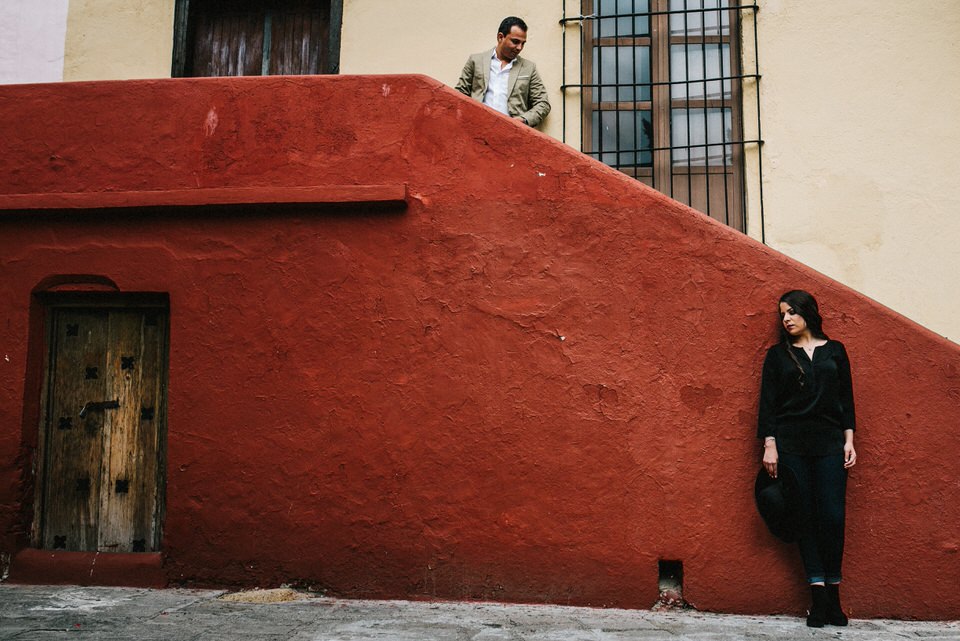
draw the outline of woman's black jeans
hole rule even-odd
[[[843,453],[824,456],[806,456],[780,452],[779,464],[790,468],[795,474],[799,483],[799,502],[800,520],[799,549],[809,583],[839,583],[842,577],[841,571],[844,542],[845,520],[845,497],[847,477]]]

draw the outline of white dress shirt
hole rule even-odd
[[[514,62],[515,61],[511,61],[501,69],[501,62],[494,51],[490,63],[490,74],[488,86],[483,98],[483,103],[508,116],[507,101],[508,78]]]

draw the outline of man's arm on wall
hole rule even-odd
[[[529,88],[529,102],[531,105],[530,109],[521,115],[528,125],[534,127],[538,126],[551,110],[551,106],[547,97],[547,91],[535,67],[531,73]]]
[[[469,97],[472,93],[472,88],[475,70],[473,56],[470,56],[464,66],[459,79],[455,87],[456,90]]]

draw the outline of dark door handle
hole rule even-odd
[[[82,420],[89,411],[99,409],[99,410],[114,409],[121,407],[118,400],[110,400],[112,401],[88,402],[85,404],[80,411],[79,416]]]

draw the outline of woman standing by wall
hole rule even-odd
[[[779,301],[781,341],[768,350],[763,366],[757,435],[764,440],[762,464],[771,477],[777,478],[781,467],[790,468],[798,482],[799,525],[798,544],[813,599],[806,625],[820,628],[826,624],[842,626],[848,622],[840,604],[839,589],[844,542],[846,473],[858,460],[854,446],[855,414],[849,361],[843,344],[826,336],[816,300],[806,291],[792,290],[782,295]]]

